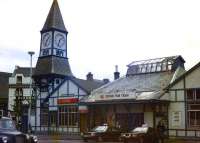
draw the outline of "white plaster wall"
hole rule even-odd
[[[178,90],[177,93],[177,101],[184,101],[184,90]]]
[[[78,86],[76,85],[71,81],[69,81],[69,94],[78,95]]]
[[[86,92],[79,88],[79,95],[87,95],[87,93]]]
[[[23,95],[26,96],[30,96],[30,89],[28,88],[23,88]]]
[[[13,105],[14,105],[15,93],[15,89],[13,88],[9,88],[8,102],[8,108],[9,110],[13,110],[12,104]]]
[[[144,112],[144,123],[148,124],[148,126],[153,127],[153,112]]]
[[[183,102],[176,102],[172,103],[172,101],[169,106],[168,116],[169,114],[168,119],[169,117],[169,128],[172,129],[184,129],[185,127],[185,103]],[[175,111],[180,111],[181,113],[181,122],[180,126],[171,126],[173,125],[172,121],[173,121],[172,117],[172,113]]]
[[[15,77],[9,77],[9,84],[16,84],[16,81]]]
[[[75,84],[71,81],[69,80],[65,82],[59,89],[59,91],[57,91],[53,94],[53,96],[57,96],[58,92],[59,92],[59,96],[70,94],[75,95],[73,96],[78,96],[78,87],[79,89],[79,95],[87,95],[87,93],[81,89]],[[69,86],[69,87],[66,86],[70,85]],[[67,89],[69,89],[69,93],[68,90]],[[70,83],[67,83],[68,82]]]
[[[30,84],[30,77],[23,77],[22,75],[22,84]]]
[[[69,94],[67,90],[67,85],[68,87],[67,82],[69,81],[65,81],[60,87],[58,90],[59,90],[59,96],[61,96],[63,94]]]
[[[46,98],[48,96],[48,92],[41,92],[41,98]]]
[[[159,99],[164,100],[170,100],[170,94],[168,93],[166,93]]]
[[[191,73],[187,76],[186,77],[186,88],[199,88],[200,86],[200,67],[198,68]]]
[[[175,101],[175,91],[170,91],[170,101]]]
[[[184,88],[184,84],[183,80],[181,80],[172,87],[170,88],[173,89],[183,89]]]

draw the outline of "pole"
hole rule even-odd
[[[31,133],[31,112],[32,102],[31,104],[32,100],[31,101],[32,93],[32,57],[34,54],[34,52],[33,51],[29,51],[28,53],[30,56],[30,84],[29,89],[30,95],[30,99],[28,111],[28,133]]]

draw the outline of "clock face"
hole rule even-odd
[[[59,32],[55,32],[54,42],[54,46],[55,48],[59,48],[64,49],[65,47],[66,41],[65,34]]]
[[[44,33],[42,36],[42,48],[50,48],[51,46],[52,40],[52,36],[50,32],[46,32],[48,33]]]

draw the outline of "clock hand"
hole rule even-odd
[[[47,46],[48,42],[50,37],[48,37],[45,42],[45,46]]]
[[[59,39],[58,43],[58,47],[60,47],[60,43],[61,39]]]

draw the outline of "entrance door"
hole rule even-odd
[[[122,129],[129,130],[131,130],[135,128],[136,127],[141,126],[144,122],[144,114],[142,113],[119,113],[121,114],[116,114],[116,120]]]

